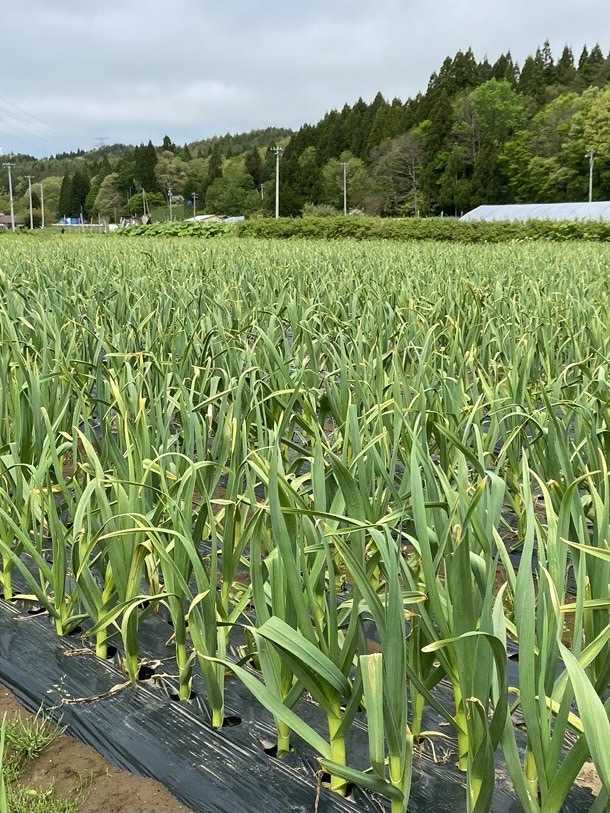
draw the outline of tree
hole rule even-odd
[[[348,193],[348,207],[362,209],[367,208],[371,186],[369,180],[369,175],[365,163],[359,158],[347,151],[342,153],[339,159],[332,159],[322,168],[320,180],[320,198],[324,203],[337,209],[343,210],[343,162],[347,165],[346,169]]]
[[[582,86],[587,87],[589,83],[589,78],[588,74],[589,70],[588,66],[589,58],[589,52],[587,46],[585,44],[580,55],[577,69],[578,77]]]
[[[498,145],[504,142],[513,132],[524,124],[526,119],[525,105],[521,96],[516,92],[508,81],[504,80],[500,81],[493,79],[481,85],[470,93],[468,98],[476,119],[481,141]]]
[[[191,200],[193,193],[197,194],[200,202],[204,203],[208,185],[207,176],[207,162],[205,159],[198,158],[190,160],[187,165],[187,176],[182,190],[185,200]]]
[[[223,160],[218,145],[215,144],[210,155],[207,172],[208,185],[210,184],[215,180],[223,176]]]
[[[125,201],[124,196],[119,186],[120,180],[118,173],[112,173],[104,178],[95,201],[94,207],[97,212],[104,217],[111,218],[118,216],[122,214]]]
[[[515,85],[516,81],[516,70],[510,51],[506,54],[502,54],[493,65],[492,70],[492,78],[509,81],[511,84]]]
[[[174,195],[179,194],[185,185],[188,175],[188,165],[171,151],[164,151],[159,155],[155,169],[155,173],[157,181],[157,189],[159,189],[164,193],[171,189]]]
[[[256,188],[259,190],[264,179],[264,168],[259,149],[255,147],[245,155],[245,168],[252,178]]]
[[[400,213],[418,215],[423,207],[423,200],[421,192],[421,178],[424,156],[423,146],[425,139],[425,131],[429,124],[425,124],[386,143],[378,154],[374,170],[374,176],[378,192],[382,200],[382,214],[396,214]]]
[[[105,176],[97,175],[92,178],[89,191],[85,203],[85,207],[90,218],[93,218],[98,213],[95,207],[95,203],[102,182]]]
[[[266,151],[262,169],[262,179],[264,183],[275,177],[276,163],[276,157],[271,147],[268,147]]]
[[[585,142],[584,137],[584,113],[592,104],[590,91],[582,95],[572,92],[562,94],[539,111],[530,122],[527,128],[523,129],[503,146],[500,157],[501,168],[508,180],[508,188],[511,200],[553,202],[582,198],[584,191],[583,187]]]
[[[603,91],[597,93],[585,118],[584,127],[584,136],[587,149],[595,149],[599,161],[610,161],[610,86]]]
[[[544,43],[542,48],[541,55],[544,77],[546,84],[553,84],[556,80],[556,69],[552,52],[548,38]]]
[[[540,104],[544,103],[545,93],[545,68],[541,51],[538,49],[534,58],[530,56],[526,59],[521,72],[518,85],[519,91],[525,95],[530,97]]]
[[[131,149],[121,156],[116,166],[115,172],[118,176],[118,186],[126,198],[132,195],[137,188],[138,184],[136,177],[136,163],[135,150]]]
[[[305,149],[300,155],[298,160],[299,168],[297,179],[298,188],[300,193],[307,202],[315,203],[319,199],[320,183],[320,168],[317,147],[311,146]]]
[[[90,187],[89,181],[87,177],[82,171],[78,170],[74,174],[72,179],[70,201],[70,207],[69,212],[71,217],[80,217],[87,214],[86,207],[86,202]]]
[[[605,66],[605,59],[600,47],[597,43],[591,50],[583,67],[582,75],[586,86],[594,85],[599,86]]]
[[[127,205],[129,213],[133,215],[144,215],[144,195],[146,195],[146,202],[148,210],[163,207],[166,203],[164,196],[160,193],[155,193],[139,192],[130,198]]]
[[[259,194],[255,189],[252,177],[243,170],[235,169],[215,179],[208,187],[205,202],[207,212],[233,216],[248,214],[261,208],[261,199]]]
[[[59,198],[63,179],[58,176],[49,176],[43,179],[45,215],[47,223],[54,218],[57,214],[59,206]],[[0,204],[0,210],[3,208]]]
[[[566,45],[558,62],[556,68],[556,79],[559,84],[567,88],[572,88],[576,81],[577,75],[575,66],[573,53],[570,47]]]
[[[168,135],[165,135],[163,139],[162,146],[162,151],[176,152],[176,146]]]
[[[57,218],[60,219],[70,216],[72,200],[72,178],[67,174],[63,177],[60,191],[57,210]]]
[[[156,150],[150,140],[146,146],[142,145],[135,150],[135,157],[134,176],[141,188],[148,192],[158,191],[158,183],[156,174],[157,156]]]

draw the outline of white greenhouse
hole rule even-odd
[[[598,201],[594,202],[552,203],[495,205],[482,205],[462,216],[461,220],[470,222],[481,221],[506,221],[510,222],[538,220],[553,221],[610,221],[610,201]]]

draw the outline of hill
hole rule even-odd
[[[278,128],[218,136],[177,147],[167,135],[161,145],[114,145],[90,152],[67,153],[40,160],[27,156],[16,156],[15,180],[19,211],[25,212],[27,203],[25,174],[45,183],[45,202],[52,213],[95,217],[142,211],[144,188],[153,206],[164,207],[171,189],[176,202],[197,200],[198,209],[232,214],[270,212],[273,206],[274,155],[267,149],[278,141],[284,148],[281,176],[281,210],[283,215],[298,215],[305,209],[319,213],[334,211],[342,206],[343,164],[346,168],[350,207],[380,215],[441,214],[456,215],[481,203],[584,200],[588,191],[588,152],[595,150],[594,183],[597,198],[610,198],[610,55],[604,55],[599,45],[584,47],[577,61],[568,45],[556,60],[547,42],[519,66],[507,52],[491,64],[485,57],[479,62],[470,48],[446,59],[425,90],[413,98],[387,100],[380,91],[369,103],[361,99],[338,110],[330,110],[318,123],[305,125],[296,132]],[[0,212],[7,207],[0,188]]]

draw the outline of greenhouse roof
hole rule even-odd
[[[531,204],[491,205],[482,205],[464,215],[460,220],[467,221],[520,221],[537,220],[560,221],[610,221],[610,201],[597,201],[595,202],[549,203]]]

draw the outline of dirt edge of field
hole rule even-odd
[[[62,798],[73,798],[80,793],[83,799],[78,808],[78,813],[156,813],[190,813],[162,785],[151,779],[142,778],[114,768],[93,749],[63,734],[37,759],[29,763],[23,775],[21,784],[31,789],[42,789],[54,785],[57,795]],[[20,716],[25,719],[31,716],[5,687],[0,686],[0,721],[6,712],[7,718]]]

